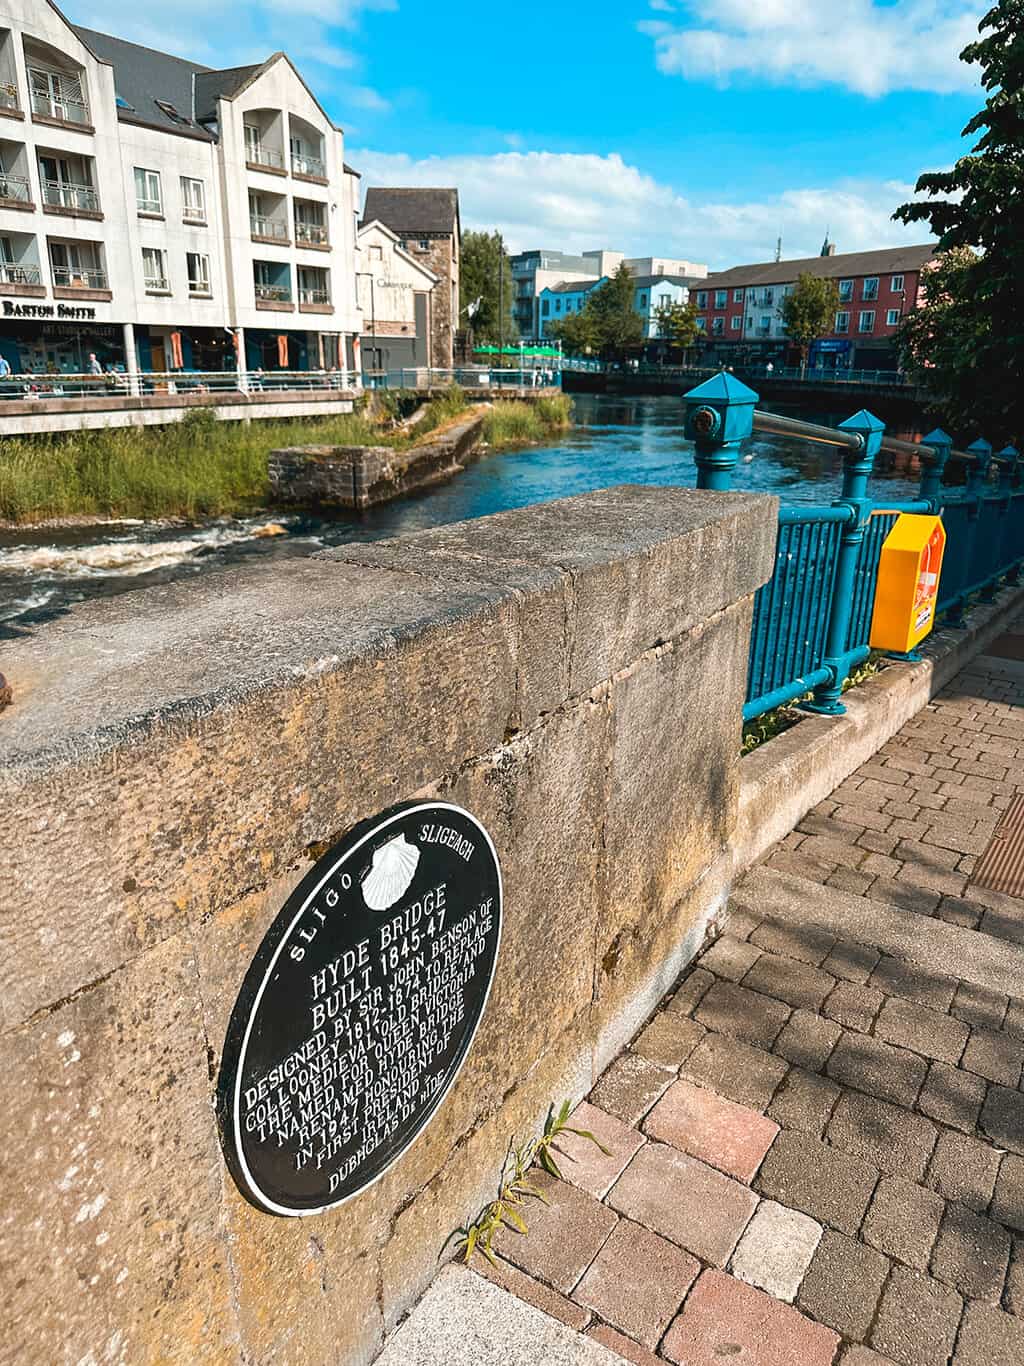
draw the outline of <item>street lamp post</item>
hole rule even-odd
[[[376,356],[377,344],[375,324],[375,306],[374,275],[370,272],[357,272],[357,278],[368,278],[370,282],[371,327],[371,353],[373,357],[373,364],[376,365]]]
[[[499,307],[498,332],[498,362],[500,367],[503,347],[503,297],[504,257],[503,238],[499,231],[498,240]]]

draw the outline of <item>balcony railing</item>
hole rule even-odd
[[[296,242],[325,245],[328,243],[328,231],[325,225],[300,220],[296,220],[295,229]]]
[[[250,220],[251,236],[286,241],[288,237],[288,227],[285,221],[260,215],[250,214]]]
[[[294,174],[312,176],[320,178],[326,177],[326,169],[325,162],[319,157],[307,154],[292,152],[291,157],[291,167]]]
[[[299,287],[299,300],[301,304],[320,305],[329,305],[331,301],[330,291],[326,288],[319,287],[315,288]]]
[[[147,292],[158,293],[170,293],[170,287],[167,278],[163,276],[148,275],[144,277],[144,287]]]
[[[291,293],[290,286],[285,285],[266,284],[255,282],[255,296],[258,301],[264,302],[291,303]]]
[[[246,147],[246,160],[249,164],[283,170],[285,166],[284,156],[279,150],[260,144],[255,144],[248,143]]]
[[[0,174],[0,200],[30,203],[30,188],[28,178],[4,174]]]
[[[45,205],[76,211],[99,212],[100,203],[97,191],[92,186],[44,180],[42,184],[43,200]]]
[[[163,207],[161,199],[151,198],[137,197],[137,212],[141,214],[145,214],[157,216],[163,214]]]
[[[52,96],[34,90],[31,95],[32,110],[36,114],[64,122],[87,126],[90,122],[89,105],[82,99],[69,96]]]
[[[0,87],[0,108],[15,110],[19,110],[20,107],[16,87],[12,85],[4,85]]]
[[[7,262],[0,262],[0,283],[12,285],[28,285],[37,286],[41,284],[41,276],[39,267],[35,265],[19,265]]]
[[[62,287],[105,290],[109,288],[107,275],[105,271],[95,268],[76,268],[60,266],[52,266],[53,283],[57,287]]]

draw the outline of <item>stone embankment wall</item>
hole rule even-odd
[[[294,503],[307,506],[322,503],[365,509],[452,475],[462,467],[478,444],[486,412],[485,408],[456,423],[437,436],[401,452],[386,446],[305,446],[272,450],[268,458],[269,479],[275,504]]]
[[[365,1363],[436,1272],[444,1239],[490,1196],[510,1137],[536,1131],[550,1100],[582,1095],[693,955],[727,894],[752,594],[773,567],[777,504],[769,497],[627,487],[275,566],[273,577],[247,566],[77,607],[62,621],[3,645],[3,666],[15,700],[0,718],[0,1014],[4,1059],[2,1270],[6,1357],[39,1362]],[[213,1102],[226,1024],[245,971],[274,917],[321,847],[357,821],[413,795],[441,795],[471,810],[489,829],[504,867],[505,921],[494,989],[463,1071],[428,1129],[376,1185],[327,1215],[289,1220],[260,1213],[241,1198],[222,1160]]]

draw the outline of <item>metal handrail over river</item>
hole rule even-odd
[[[730,489],[741,443],[755,431],[798,437],[845,450],[841,497],[829,508],[781,507],[774,575],[755,597],[745,721],[813,693],[806,708],[827,714],[841,714],[843,682],[870,654],[869,638],[881,548],[900,513],[941,514],[948,540],[936,607],[948,627],[963,627],[966,602],[976,592],[991,601],[1002,581],[1016,582],[1024,556],[1024,499],[1019,452],[1010,445],[994,455],[991,444],[979,438],[966,451],[954,450],[951,437],[937,428],[917,444],[884,437],[884,424],[864,409],[834,428],[756,410],[758,394],[724,371],[686,394],[686,434],[695,442],[698,488]],[[867,492],[876,454],[882,450],[917,456],[923,461],[918,500],[877,502]],[[968,463],[966,489],[955,492],[942,488],[944,471],[952,459]],[[999,475],[995,488],[988,483],[993,467]]]

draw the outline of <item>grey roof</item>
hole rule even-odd
[[[667,283],[690,286],[698,282],[698,277],[662,273],[654,275],[635,277],[634,283],[637,288],[650,288],[660,283]]]
[[[262,64],[252,64],[234,68],[219,70],[197,70],[194,79],[194,103],[195,117],[199,120],[212,120],[217,114],[217,102],[221,97],[232,95],[248,81],[260,69]]]
[[[937,253],[937,243],[889,248],[876,250],[739,266],[710,275],[700,282],[702,288],[727,288],[792,282],[803,272],[819,278],[845,278],[920,271]]]
[[[113,65],[116,93],[130,108],[118,108],[118,117],[129,121],[210,140],[212,136],[194,122],[193,79],[196,74],[208,73],[209,68],[114,37],[78,26],[73,26],[76,33],[95,55]],[[170,104],[179,112],[185,122],[179,122],[158,107],[157,99]]]
[[[400,235],[413,235],[418,232],[431,233],[457,234],[459,221],[458,192],[456,188],[386,188],[372,187],[367,189],[362,220],[366,224],[376,219]]]
[[[601,277],[590,280],[576,281],[562,281],[541,291],[553,293],[586,293],[593,289],[607,277]]]

